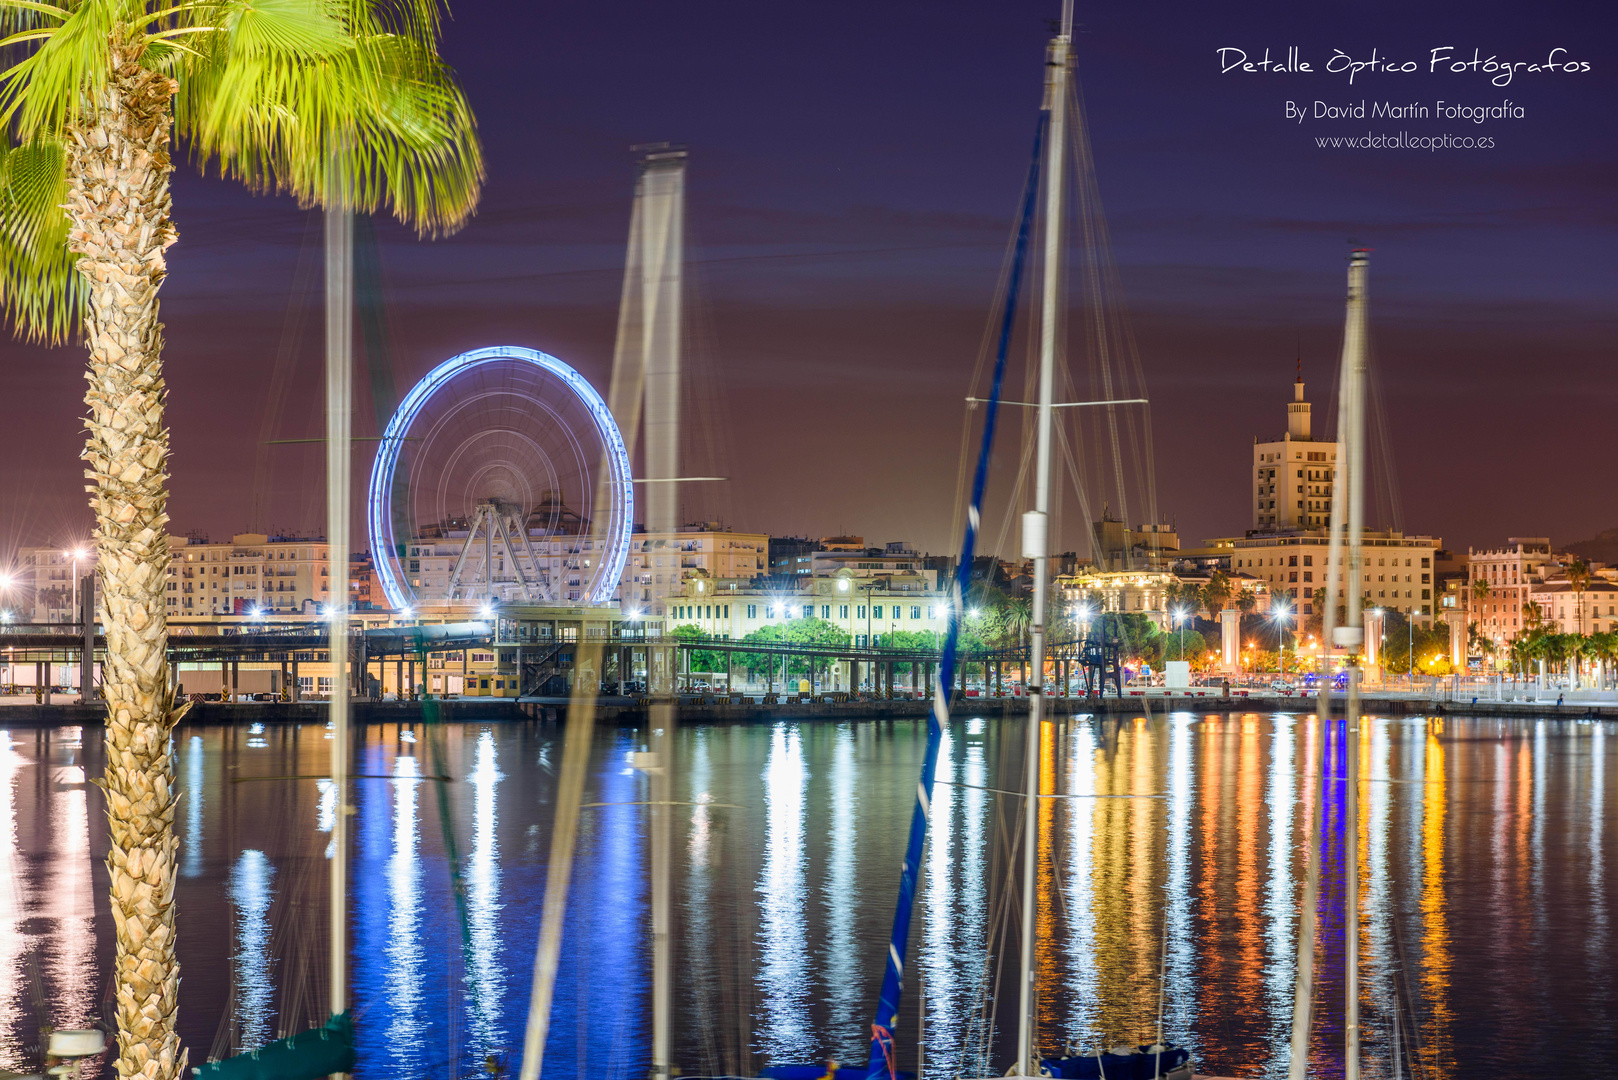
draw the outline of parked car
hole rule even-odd
[[[1292,683],[1282,679],[1277,678],[1270,683],[1270,689],[1282,693],[1291,693],[1296,690],[1296,686]]]

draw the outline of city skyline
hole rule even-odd
[[[401,388],[457,350],[496,342],[529,345],[562,356],[603,389],[608,377],[633,174],[629,144],[667,137],[691,147],[692,304],[711,460],[734,479],[723,489],[689,495],[690,516],[783,535],[851,531],[946,553],[959,541],[949,517],[960,410],[1011,215],[1038,96],[1025,62],[1042,48],[1047,5],[1020,4],[1008,10],[837,8],[788,32],[711,13],[686,18],[637,7],[610,29],[568,12],[529,13],[522,33],[492,36],[485,12],[461,11],[446,26],[446,52],[466,80],[488,147],[491,180],[483,212],[462,235],[427,245],[379,225],[396,384]],[[1213,50],[1224,44],[1286,39],[1313,51],[1367,52],[1376,35],[1313,15],[1256,9],[1233,16],[1195,15],[1165,26],[1148,11],[1082,17],[1076,48],[1101,190],[1154,404],[1158,507],[1191,540],[1244,529],[1251,438],[1274,433],[1299,353],[1326,431],[1340,335],[1342,258],[1351,239],[1373,246],[1372,325],[1404,525],[1462,550],[1529,533],[1575,543],[1616,524],[1589,486],[1599,473],[1581,448],[1609,411],[1614,379],[1599,367],[1611,313],[1611,116],[1595,107],[1613,87],[1606,65],[1556,85],[1524,78],[1505,89],[1421,74],[1419,84],[1355,83],[1354,95],[1507,97],[1529,111],[1526,120],[1467,126],[1501,135],[1489,159],[1364,157],[1302,147],[1309,130],[1269,115],[1284,97],[1346,95],[1338,82],[1252,82],[1219,75]],[[307,533],[320,527],[318,445],[270,450],[265,520],[252,522],[261,442],[318,435],[319,277],[304,276],[302,335],[282,334],[301,250],[318,242],[318,222],[283,198],[262,198],[180,169],[175,178],[180,231],[165,292],[175,528],[227,535],[253,525]],[[12,447],[26,451],[0,478],[1,544],[89,533],[80,475],[81,347],[44,349],[7,339],[0,352],[15,391]],[[1588,16],[1476,10],[1465,34],[1522,53],[1595,39]],[[1394,43],[1411,50],[1454,35],[1437,13],[1402,19]],[[282,346],[292,355],[281,413],[264,423]],[[1518,435],[1544,452],[1521,454]]]

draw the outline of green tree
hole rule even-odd
[[[384,206],[424,233],[455,229],[476,208],[483,166],[470,106],[437,51],[439,10],[427,0],[380,4],[359,0],[207,0],[173,4],[141,0],[0,0],[9,63],[0,81],[0,308],[21,335],[58,344],[82,327],[89,352],[85,451],[107,640],[107,770],[118,1052],[117,1075],[165,1080],[187,1072],[175,1025],[178,978],[174,926],[175,852],[172,728],[182,715],[165,657],[169,449],[158,294],[167,272],[165,251],[178,239],[170,215],[171,138],[179,136],[200,168],[237,178],[255,190],[288,192],[304,204],[332,204],[367,212]]]
[[[710,673],[726,670],[725,654],[717,650],[695,649],[691,651],[690,671],[700,673]],[[695,644],[709,640],[708,634],[697,624],[686,623],[675,626],[669,631],[669,636],[684,644]]]

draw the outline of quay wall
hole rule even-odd
[[[682,723],[764,723],[786,720],[898,719],[924,717],[931,703],[922,699],[763,704],[750,699],[734,704],[722,698],[691,696],[680,699],[679,716]],[[1179,712],[1313,712],[1314,697],[1263,695],[1224,698],[1211,694],[1201,697],[1177,696],[1047,699],[1055,715],[1084,714],[1129,717]],[[1525,719],[1618,719],[1618,704],[1463,701],[1369,695],[1362,699],[1365,712],[1374,715],[1397,716],[1450,714]],[[443,722],[563,721],[570,705],[567,698],[509,699],[481,698],[437,702],[438,719]],[[282,703],[231,703],[205,702],[194,705],[181,725],[231,725],[259,723],[325,723],[328,706],[322,702]],[[75,704],[25,704],[0,705],[0,730],[76,725],[99,726],[106,716],[103,706]],[[354,701],[350,714],[354,724],[419,723],[425,721],[424,703]],[[1027,698],[957,698],[952,706],[952,716],[1008,717],[1027,714]],[[597,702],[596,720],[608,724],[644,723],[647,712],[643,699],[603,698]]]

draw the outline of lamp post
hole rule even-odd
[[[1278,677],[1284,678],[1284,632],[1289,612],[1288,608],[1283,604],[1277,607],[1274,617],[1277,625],[1278,662]]]
[[[73,601],[72,616],[69,621],[75,624],[79,622],[79,580],[77,572],[78,563],[84,555],[83,548],[76,548],[69,551],[64,551],[64,556],[71,558],[72,572],[72,593]]]

